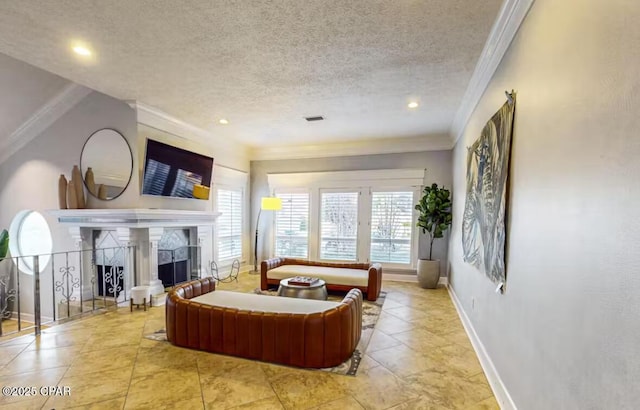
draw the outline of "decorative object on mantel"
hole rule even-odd
[[[103,184],[99,184],[97,194],[98,199],[104,200],[108,200],[109,199],[107,196],[107,187]]]
[[[486,274],[497,286],[496,291],[502,292],[506,277],[506,269],[504,260],[506,236],[505,223],[506,217],[509,164],[516,94],[513,90],[511,93],[506,92],[507,100],[485,125],[480,136],[468,149],[467,161],[466,196],[462,227],[462,243],[464,260]]]
[[[193,186],[193,198],[207,200],[209,199],[210,188],[206,186],[197,184]]]
[[[67,200],[66,199],[68,209],[78,209],[78,205],[76,195],[76,191],[73,180],[70,180],[68,183],[66,192],[66,196]]]
[[[84,209],[86,204],[85,203],[84,192],[82,178],[80,170],[78,166],[74,164],[72,171],[72,176],[71,180],[72,180],[76,195],[77,207],[79,209]]]
[[[88,190],[91,195],[95,196],[99,195],[98,194],[95,184],[94,175],[92,168],[93,167],[88,167],[87,171],[86,171],[84,180]]]
[[[67,188],[68,182],[65,177],[62,173],[59,178],[58,185],[58,192],[59,208],[62,209],[67,209]]]
[[[418,259],[417,271],[418,281],[421,287],[426,288],[436,288],[440,277],[440,260],[432,258],[432,250],[435,239],[442,238],[445,232],[451,224],[452,220],[450,191],[444,188],[439,188],[437,184],[433,184],[424,188],[423,193],[424,194],[415,208],[419,213],[417,227],[422,229],[423,234],[429,233],[429,252],[428,259]]]
[[[72,168],[71,177],[67,182],[65,175],[61,174],[58,181],[58,200],[60,209],[82,209],[86,208],[86,203],[84,197],[84,187],[78,166],[76,165]]]

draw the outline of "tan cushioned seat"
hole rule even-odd
[[[375,301],[379,297],[382,284],[382,267],[380,263],[334,262],[322,262],[291,258],[283,258],[279,257],[261,261],[261,289],[266,290],[270,287],[276,287],[282,279],[298,276],[308,276],[321,278],[326,282],[327,290],[342,291],[347,292],[355,288],[366,294],[368,301]]]
[[[368,283],[369,275],[367,270],[361,269],[340,268],[306,265],[283,265],[267,271],[267,278],[280,280],[297,276],[304,276],[320,278],[327,283],[338,285],[349,285],[366,287]]]
[[[321,368],[337,366],[351,357],[361,336],[362,328],[362,293],[357,289],[351,290],[340,303],[322,301],[285,298],[272,296],[235,293],[235,302],[232,292],[215,292],[215,280],[209,277],[180,285],[168,293],[166,303],[166,326],[167,338],[172,344],[189,348],[300,367]],[[286,305],[299,310],[306,305],[313,313],[266,311]],[[216,293],[223,295],[198,299],[198,297]]]
[[[340,305],[338,302],[280,297],[224,291],[217,291],[207,293],[197,297],[192,298],[191,301],[213,306],[217,306],[257,312],[290,313],[319,313],[336,307]]]

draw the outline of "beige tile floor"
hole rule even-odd
[[[164,327],[164,307],[156,307],[147,311],[122,308],[46,329],[39,338],[32,335],[0,340],[0,386],[68,386],[71,392],[69,396],[0,397],[0,409],[228,409],[499,409],[445,288],[425,291],[410,283],[384,282],[387,297],[373,336],[356,377],[338,375],[320,371],[298,369],[174,347],[168,343],[149,340],[142,337]],[[242,274],[239,283],[221,284],[219,288],[247,292],[258,286],[258,276]]]

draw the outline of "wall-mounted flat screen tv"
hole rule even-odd
[[[200,185],[210,188],[213,168],[214,159],[206,156],[153,140],[147,138],[142,193],[148,195],[184,198],[194,198],[194,186]]]

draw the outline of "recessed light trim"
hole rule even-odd
[[[81,56],[88,57],[92,55],[92,54],[91,50],[86,47],[79,45],[75,45],[77,46],[73,46],[72,49],[74,52],[75,53]]]
[[[418,107],[419,106],[418,102],[412,101],[407,104],[407,107],[413,109]]]
[[[223,118],[218,121],[221,125],[228,125],[229,123],[230,122],[226,119]]]

